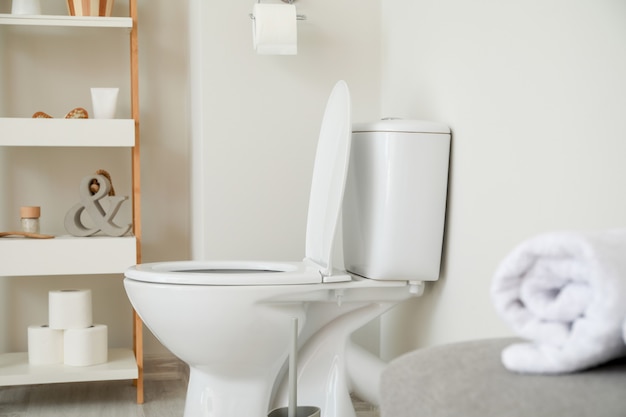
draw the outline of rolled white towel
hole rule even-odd
[[[496,310],[518,335],[530,341],[512,345],[502,351],[502,361],[506,368],[513,371],[529,373],[561,373],[574,372],[594,366],[626,354],[626,326],[624,322],[626,315],[626,229],[586,232],[557,232],[544,234],[527,240],[514,249],[500,264],[496,271],[492,285],[492,297]]]

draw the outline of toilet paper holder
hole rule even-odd
[[[297,14],[296,17],[297,20],[307,20],[307,19],[306,15],[301,14]],[[285,3],[292,4],[296,1],[294,0],[280,0]],[[254,20],[255,18],[254,14],[250,13],[249,15],[250,19]],[[257,3],[261,3],[261,1],[259,0],[257,0]]]

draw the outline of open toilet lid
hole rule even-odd
[[[343,81],[339,81],[334,87],[328,100],[323,118],[317,147],[310,193],[306,234],[305,260],[310,260],[319,266],[321,274],[325,277],[331,275],[333,244],[342,205],[351,145],[351,113],[350,94],[347,84]]]

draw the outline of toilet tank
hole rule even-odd
[[[446,206],[450,144],[450,131],[448,127],[438,123],[412,120],[394,119],[353,125],[351,153],[343,205],[343,240],[345,269],[350,272],[374,280],[406,280],[433,281],[439,278]]]

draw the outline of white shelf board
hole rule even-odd
[[[133,147],[135,143],[135,124],[133,119],[77,119],[33,118],[0,118],[0,146],[43,146],[66,147]]]
[[[8,237],[0,238],[0,276],[30,276],[122,273],[129,267],[136,264],[136,240],[134,236],[117,237],[101,236],[84,237],[60,236],[50,239],[32,239],[20,237]]]
[[[108,352],[108,361],[103,364],[81,367],[70,366],[61,364],[55,365],[29,365],[28,360],[28,354],[24,352],[6,353],[0,355],[0,386],[76,382],[110,380],[138,379],[138,370],[134,354],[131,349],[112,348]]]
[[[99,27],[122,28],[132,28],[132,19],[129,17],[103,17],[81,16],[45,15],[24,15],[0,14],[0,24],[9,25],[53,26],[78,27]]]

